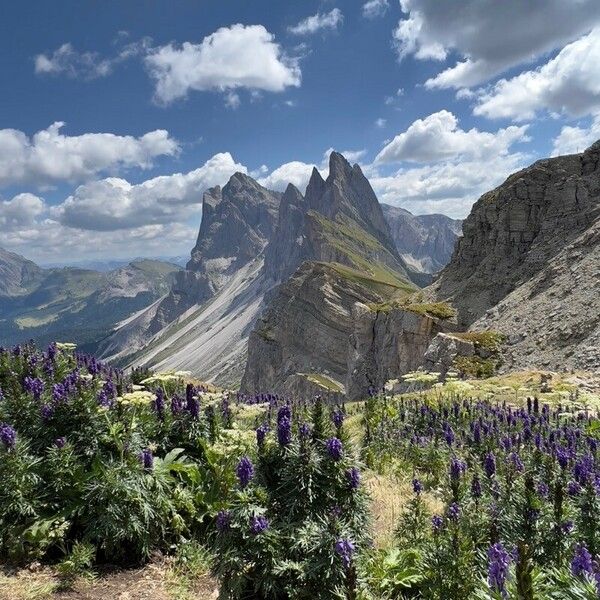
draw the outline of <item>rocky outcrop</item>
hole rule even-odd
[[[458,310],[460,323],[467,326],[473,323],[515,289],[546,269],[561,251],[591,227],[600,215],[600,143],[597,143],[584,153],[541,160],[526,169],[512,175],[496,189],[483,195],[475,204],[463,225],[463,236],[459,239],[450,262],[433,285],[432,290],[437,297],[452,300]]]
[[[382,204],[383,213],[389,225],[392,237],[399,253],[406,263],[417,269],[427,273],[435,273],[442,269],[450,260],[457,239],[462,233],[462,220],[457,220],[440,214],[420,215],[416,216],[403,208]]]
[[[0,248],[0,297],[11,297],[25,294],[33,288],[41,279],[43,275],[41,268],[33,262],[15,253]]]
[[[427,371],[439,373],[442,377],[449,371],[455,369],[454,364],[457,357],[471,357],[475,355],[475,345],[472,341],[466,340],[451,334],[439,333],[434,338],[426,350],[423,357],[423,368]]]
[[[332,382],[332,388],[344,390],[347,377],[349,340],[354,330],[354,308],[356,303],[377,303],[396,291],[395,287],[366,280],[359,272],[354,272],[334,264],[305,262],[290,279],[281,285],[266,310],[257,321],[248,343],[248,359],[241,389],[248,392],[270,391],[287,394],[297,391],[297,374],[318,378],[323,377]]]
[[[350,336],[346,390],[349,399],[357,399],[366,397],[369,388],[382,389],[386,381],[419,368],[423,363],[423,357],[432,339],[444,327],[440,321],[431,317],[399,308],[381,310],[361,304],[355,304],[353,311],[353,329]]]
[[[457,310],[460,325],[474,329],[494,329],[507,335],[503,368],[551,367],[560,370],[582,368],[600,368],[600,224],[600,141],[583,153],[542,160],[508,178],[505,183],[480,198],[463,224],[463,237],[459,239],[451,261],[427,293],[437,298],[451,301]]]

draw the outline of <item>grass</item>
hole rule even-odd
[[[389,302],[369,305],[372,311],[387,313],[395,309],[399,309],[408,311],[425,316],[436,318],[443,320],[454,318],[457,313],[448,302],[428,303],[413,303],[406,299],[394,300]]]
[[[391,272],[387,273],[381,271],[370,274],[339,263],[320,263],[331,268],[339,275],[344,278],[357,284],[365,287],[384,297],[389,297],[399,291],[409,293],[413,291],[412,285],[396,276],[391,276]]]
[[[495,354],[499,352],[506,337],[502,334],[491,330],[486,331],[457,332],[452,334],[457,338],[472,342],[477,347],[488,351]]]
[[[310,373],[298,373],[298,375],[305,377],[308,381],[321,387],[331,392],[344,393],[344,386],[340,383],[327,376],[322,374]]]

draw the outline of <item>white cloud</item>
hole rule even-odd
[[[600,28],[596,28],[586,36],[564,47],[556,56],[538,69],[524,72],[510,79],[502,79],[489,89],[479,92],[474,113],[491,118],[511,118],[519,120],[532,118],[537,112],[545,110],[555,113],[566,113],[576,117],[600,111]]]
[[[510,68],[533,60],[572,41],[585,34],[596,24],[600,23],[600,3],[596,0],[578,0],[571,2],[560,0],[532,0],[508,3],[495,0],[459,0],[452,2],[441,2],[437,0],[400,0],[401,7],[407,17],[399,22],[394,38],[401,59],[412,54],[418,59],[445,60],[452,52],[461,56],[462,60],[428,81],[426,85],[431,88],[454,88],[471,87],[482,83]]]
[[[362,9],[363,16],[370,19],[376,18],[381,16],[385,14],[389,7],[389,0],[369,0],[363,4]]]
[[[181,222],[200,211],[202,195],[205,190],[217,184],[224,185],[235,171],[247,172],[246,167],[235,162],[230,153],[220,153],[208,160],[202,167],[184,174],[180,173],[152,178],[139,184],[131,184],[124,179],[111,177],[79,186],[62,204],[52,210],[52,216],[62,224],[73,228],[100,231],[134,228],[142,226]]]
[[[387,120],[383,118],[378,118],[377,120],[376,118],[375,124],[377,128],[382,128],[386,126]]]
[[[292,161],[281,165],[275,169],[268,175],[259,179],[258,182],[269,189],[280,191],[284,191],[289,183],[293,183],[303,194],[310,178],[314,165],[298,161]]]
[[[284,91],[288,87],[300,86],[301,72],[296,61],[286,56],[271,34],[261,25],[247,25],[237,24],[230,27],[224,27],[204,38],[200,44],[185,42],[179,47],[169,44],[152,50],[145,58],[145,64],[155,83],[155,99],[162,104],[168,104],[187,95],[190,90],[203,91],[229,91],[241,88],[274,92]]]
[[[343,21],[343,15],[340,9],[334,8],[328,13],[318,13],[308,17],[301,21],[296,25],[288,28],[289,32],[296,35],[304,35],[313,34],[324,29],[335,30]]]
[[[80,181],[103,172],[132,167],[149,168],[156,157],[163,155],[176,155],[179,150],[179,144],[164,130],[155,130],[138,137],[117,135],[109,133],[88,133],[77,136],[68,136],[61,134],[60,130],[64,126],[64,122],[57,122],[46,129],[36,133],[30,138],[22,131],[11,129],[0,129],[0,186],[24,183],[43,185],[60,181]]]
[[[142,40],[123,45],[117,54],[111,58],[102,57],[96,52],[81,52],[76,50],[71,43],[65,43],[50,54],[39,54],[34,57],[34,72],[39,75],[65,75],[72,78],[94,79],[107,76],[113,71],[115,66],[146,51],[150,43],[150,38],[143,38]]]
[[[494,133],[480,131],[475,128],[466,131],[459,128],[457,119],[450,111],[442,110],[425,118],[414,121],[407,130],[397,136],[382,149],[375,159],[375,163],[391,163],[404,161],[419,162],[432,162],[458,158],[465,160],[473,159],[482,160],[508,154],[511,145],[520,141],[527,141],[526,134],[527,126],[509,126]]]
[[[526,155],[519,153],[507,155],[500,155],[483,160],[451,161],[414,168],[402,169],[389,176],[373,175],[370,181],[380,201],[389,204],[403,207],[416,214],[443,213],[455,218],[463,218],[467,216],[472,205],[480,195],[502,183],[507,176],[524,166],[528,159]]]
[[[4,234],[10,231],[29,226],[35,223],[36,218],[44,212],[44,203],[42,199],[35,195],[30,193],[20,193],[10,200],[0,201],[0,226]]]
[[[226,107],[234,110],[240,107],[241,101],[239,96],[240,95],[236,93],[231,91],[225,95],[225,103]]]
[[[563,126],[559,134],[553,141],[553,147],[552,156],[578,153],[582,152],[598,140],[600,139],[600,114],[596,114],[588,128],[584,128],[576,126]]]

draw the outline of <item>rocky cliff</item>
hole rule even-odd
[[[392,237],[398,251],[405,262],[414,268],[429,273],[435,273],[442,269],[449,261],[452,255],[457,238],[462,234],[462,220],[456,220],[441,214],[419,215],[415,216],[407,210],[403,208],[382,204],[383,213],[389,225]]]
[[[460,325],[472,329],[491,328],[506,333],[508,337],[505,368],[540,365],[555,368],[600,368],[600,256],[599,252],[600,188],[600,141],[583,153],[542,160],[511,176],[501,185],[478,200],[463,225],[463,237],[459,239],[450,262],[427,292],[437,298],[451,301],[458,311]]]
[[[0,248],[0,297],[11,297],[25,294],[33,288],[40,280],[42,276],[42,270],[39,266],[19,255]]]

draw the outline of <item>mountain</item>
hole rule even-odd
[[[149,260],[138,260],[107,273],[84,269],[72,268],[44,269],[18,255],[0,250],[0,272],[3,276],[0,297],[0,344],[10,344],[33,338],[41,344],[45,344],[56,339],[72,341],[93,352],[98,343],[117,323],[143,308],[168,291],[179,268],[172,264]]]
[[[416,216],[403,208],[382,204],[383,213],[389,226],[396,248],[406,263],[415,269],[428,273],[435,273],[442,269],[450,260],[457,239],[462,233],[462,220],[456,220],[441,214],[420,215]]]
[[[269,294],[267,306],[257,322],[248,341],[248,358],[241,388],[246,392],[273,391],[296,395],[327,391],[334,395],[343,395],[350,377],[349,364],[362,362],[357,355],[351,361],[353,332],[357,324],[356,306],[373,307],[410,294],[419,288],[409,278],[415,275],[398,254],[382,209],[368,181],[358,165],[351,166],[340,153],[331,152],[328,178],[324,181],[317,170],[313,172],[304,197],[290,184],[282,199],[277,231],[266,251],[265,272],[274,282],[282,282]]]
[[[562,370],[574,368],[600,369],[600,167],[600,140],[582,153],[541,160],[509,177],[504,183],[480,198],[463,224],[463,237],[459,239],[451,260],[428,292],[433,297],[450,301],[457,308],[459,325],[473,330],[494,329],[509,336],[505,354],[505,368],[519,368],[540,365]]]
[[[39,266],[19,255],[0,248],[0,298],[24,295],[35,286],[42,276],[42,270]]]
[[[264,251],[276,228],[281,194],[266,189],[246,174],[235,173],[223,188],[217,186],[204,193],[202,205],[202,220],[197,241],[185,270],[178,273],[168,294],[131,319],[122,323],[101,345],[100,352],[103,357],[123,365],[150,364],[159,369],[188,369],[202,374],[204,378],[226,384],[239,382],[245,362],[247,336],[261,308],[264,295],[269,287],[263,273]]]

